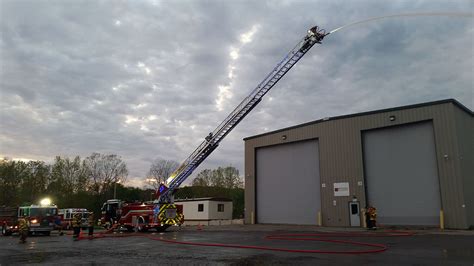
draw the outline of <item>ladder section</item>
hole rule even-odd
[[[314,27],[309,30],[307,35],[290,51],[264,79],[227,117],[215,130],[208,135],[205,139],[194,151],[167,180],[168,188],[160,197],[159,203],[171,202],[171,196],[175,188],[179,186],[200,164],[203,161],[216,149],[218,145],[227,134],[231,132],[244,117],[251,112],[254,107],[260,102],[263,97],[307,52],[314,44],[319,43],[327,34],[322,30]]]

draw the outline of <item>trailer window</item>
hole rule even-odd
[[[224,204],[218,204],[218,212],[224,212]]]
[[[198,204],[198,212],[203,212],[204,210],[204,204]]]

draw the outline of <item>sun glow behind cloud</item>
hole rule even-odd
[[[218,90],[217,99],[215,100],[216,104],[216,108],[220,111],[224,110],[224,106],[227,100],[231,99],[233,96],[232,89],[233,83],[236,77],[235,73],[237,70],[235,63],[239,57],[240,51],[244,46],[252,41],[252,37],[259,31],[260,25],[257,24],[252,26],[250,30],[240,35],[239,41],[239,45],[236,47],[232,46],[229,53],[230,61],[228,68],[227,66],[228,71],[227,75],[228,79],[227,83],[222,85],[218,85]]]
[[[255,33],[259,30],[260,26],[260,25],[257,24],[252,26],[251,30],[245,33],[240,35],[240,41],[242,44],[246,44],[247,43],[252,42],[252,38]]]
[[[75,4],[72,10],[69,1],[57,1],[46,6],[40,0],[2,1],[3,17],[1,49],[3,70],[0,74],[0,153],[10,157],[50,160],[57,155],[86,157],[93,152],[110,152],[124,157],[130,170],[130,180],[147,175],[151,159],[159,157],[181,161],[234,106],[248,91],[305,32],[317,18],[318,24],[328,29],[360,19],[388,14],[402,13],[413,9],[413,4],[388,1],[376,6],[370,1],[320,3],[314,10],[314,1],[304,0],[295,4],[255,1],[251,7],[244,1],[208,1],[204,7],[199,1],[171,1],[153,0],[116,2],[112,9],[108,1],[97,1],[92,12],[87,2]],[[243,147],[241,138],[326,117],[450,98],[455,98],[472,109],[472,81],[473,35],[472,18],[400,18],[368,23],[332,35],[321,45],[306,55],[274,91],[266,96],[260,107],[238,127],[203,165],[203,169],[232,164],[243,170]],[[444,1],[416,1],[416,9],[461,11],[472,10],[472,0]]]

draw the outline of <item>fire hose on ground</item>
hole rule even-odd
[[[302,241],[316,241],[330,243],[343,244],[361,247],[370,247],[370,249],[360,250],[330,250],[308,249],[299,249],[281,248],[265,246],[261,246],[234,244],[195,242],[172,240],[143,233],[113,234],[112,232],[114,228],[112,228],[105,232],[96,234],[92,239],[104,238],[135,237],[144,237],[153,240],[173,244],[200,246],[230,248],[251,249],[282,252],[303,253],[336,254],[344,254],[349,255],[375,253],[383,252],[387,250],[388,246],[383,244],[362,242],[350,240],[346,240],[330,239],[344,237],[350,238],[357,237],[407,237],[415,235],[412,232],[398,231],[364,232],[322,232],[299,234],[278,234],[265,236],[264,239],[269,240]],[[77,240],[90,239],[89,237],[80,236]]]

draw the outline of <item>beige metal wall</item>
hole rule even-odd
[[[460,174],[463,180],[464,194],[464,207],[466,210],[468,226],[474,229],[474,117],[470,115],[458,108],[454,108],[456,128],[457,128],[457,137],[458,141],[457,145],[459,148],[457,158],[453,158],[459,162]]]
[[[467,114],[451,101],[445,101],[432,105],[422,105],[354,116],[343,117],[310,123],[293,128],[276,131],[272,133],[245,139],[245,223],[255,223],[255,148],[317,138],[319,142],[321,183],[327,185],[321,189],[322,225],[327,226],[349,226],[349,219],[348,202],[355,196],[362,206],[366,205],[364,185],[359,185],[358,182],[364,182],[363,155],[362,148],[361,131],[372,129],[431,120],[433,124],[440,182],[442,206],[445,213],[445,224],[447,228],[468,228],[466,203],[464,195],[467,193],[474,194],[474,186],[467,188],[462,183],[469,177],[463,178],[461,171],[461,164],[452,159],[458,156],[460,147],[464,145],[464,139],[459,137],[456,132],[457,127],[461,128],[469,119],[460,114],[455,116],[458,111]],[[332,184],[337,182],[349,182],[351,197],[334,197]],[[470,175],[472,180],[472,162],[470,168],[466,165],[464,172]],[[464,149],[465,153],[472,157],[473,150]],[[390,121],[389,116],[396,116],[395,121]],[[335,199],[337,206],[332,206]],[[472,195],[468,201],[472,203]],[[472,119],[472,112],[468,116]],[[285,135],[286,139],[281,138]]]

